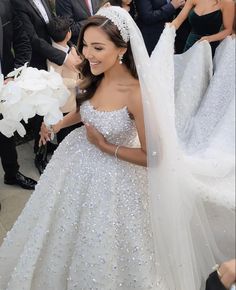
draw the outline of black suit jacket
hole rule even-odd
[[[6,76],[7,74],[15,68],[19,67],[30,61],[31,57],[31,47],[30,42],[23,28],[23,26],[17,15],[15,14],[10,0],[1,0],[0,3],[0,57],[2,73]],[[13,56],[12,47],[14,51],[14,55]]]
[[[56,0],[56,11],[57,15],[67,17],[70,19],[71,23],[72,39],[71,39],[74,44],[77,45],[79,35],[81,28],[87,19],[87,18],[91,16],[91,14],[88,8],[87,7],[85,0]],[[100,0],[91,0],[93,8],[93,12],[96,13],[102,1]]]
[[[135,3],[137,11],[137,23],[143,35],[146,46],[150,55],[156,45],[163,30],[166,22],[170,22],[173,18],[176,11],[172,4],[167,2],[167,0],[135,0]]]
[[[52,46],[50,37],[47,28],[47,24],[40,13],[37,7],[32,0],[11,0],[14,4],[14,8],[24,24],[24,28],[31,42],[32,48],[32,56],[31,60],[30,65],[39,69],[47,69],[46,60],[48,59],[53,62],[59,65],[62,65],[66,57],[66,53],[53,47]],[[48,16],[49,20],[53,17],[48,0],[41,0],[44,6]]]
[[[206,290],[226,290],[226,289],[220,281],[220,280],[216,271],[211,274],[210,273],[208,280],[207,278],[206,286]]]

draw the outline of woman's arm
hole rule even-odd
[[[68,114],[60,121],[55,125],[53,127],[52,125],[54,133],[56,133],[60,130],[67,127],[74,125],[80,122],[81,122],[81,118],[80,113],[79,111],[73,111]]]
[[[130,148],[123,146],[118,146],[110,143],[106,141],[102,134],[101,134],[93,127],[88,124],[85,124],[87,131],[87,137],[90,142],[96,146],[102,151],[110,155],[115,156],[119,159],[138,165],[143,166],[147,166],[146,145],[144,120],[142,103],[140,90],[138,87],[136,94],[134,94],[134,97],[130,97],[128,106],[129,112],[133,115],[138,133],[139,138],[141,146],[141,148]]]
[[[40,133],[39,133],[41,137],[40,136],[39,146],[43,145],[41,144],[46,144],[47,141],[50,141],[51,134],[53,133],[57,133],[62,129],[71,126],[80,122],[81,122],[81,117],[79,111],[75,111],[68,114],[61,120],[55,125],[52,126],[52,129],[48,129],[44,123],[42,123]]]
[[[213,35],[203,37],[199,40],[206,40],[210,42],[218,41],[222,40],[227,37],[227,36],[232,34],[233,29],[233,25],[235,12],[234,2],[231,0],[223,0],[221,6],[222,4],[222,8],[221,8],[223,16],[223,27],[225,28],[218,33]]]
[[[189,13],[191,10],[195,5],[193,0],[187,0],[182,10],[179,14],[171,23],[171,25],[174,25],[176,29],[176,31],[187,18],[189,14]]]

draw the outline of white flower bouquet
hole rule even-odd
[[[16,69],[7,76],[15,79],[4,85],[4,77],[0,75],[0,114],[2,114],[3,118],[0,122],[0,132],[10,138],[16,130],[22,138],[26,132],[20,121],[23,120],[26,124],[29,118],[33,118],[36,114],[44,116],[44,123],[48,126],[56,124],[63,116],[63,115],[60,109],[66,102],[70,94],[70,93],[64,84],[61,76],[53,70],[48,72],[44,70],[39,70],[35,68],[29,67],[28,68],[26,63],[23,67]]]

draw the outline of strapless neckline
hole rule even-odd
[[[128,112],[128,108],[129,107],[125,106],[121,108],[109,111],[96,109],[89,100],[87,101],[86,102],[89,108],[96,112],[101,113],[111,113],[120,112],[127,111],[125,112],[130,113]]]

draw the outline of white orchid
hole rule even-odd
[[[16,79],[22,72],[23,71],[27,68],[28,63],[25,63],[25,65],[21,67],[17,68],[16,68],[11,72],[7,75],[7,78],[12,78]]]
[[[1,99],[3,100],[4,104],[5,107],[10,106],[19,102],[21,98],[21,89],[17,83],[18,82],[10,81],[7,84],[2,87]]]
[[[20,136],[23,137],[26,133],[24,126],[19,122],[11,120],[12,119],[3,119],[1,120],[0,121],[0,132],[4,135],[9,138],[13,136],[14,132],[17,131]]]
[[[49,72],[30,67],[26,65],[12,72],[7,76],[15,79],[4,85],[4,79],[1,75],[0,82],[0,112],[3,116],[3,118],[0,122],[0,132],[10,138],[16,130],[22,137],[26,133],[24,128],[20,121],[23,120],[27,123],[29,118],[33,118],[36,114],[44,116],[44,120],[47,125],[55,125],[63,116],[60,110],[67,100],[70,94],[67,88],[66,88],[60,75],[53,70]]]

